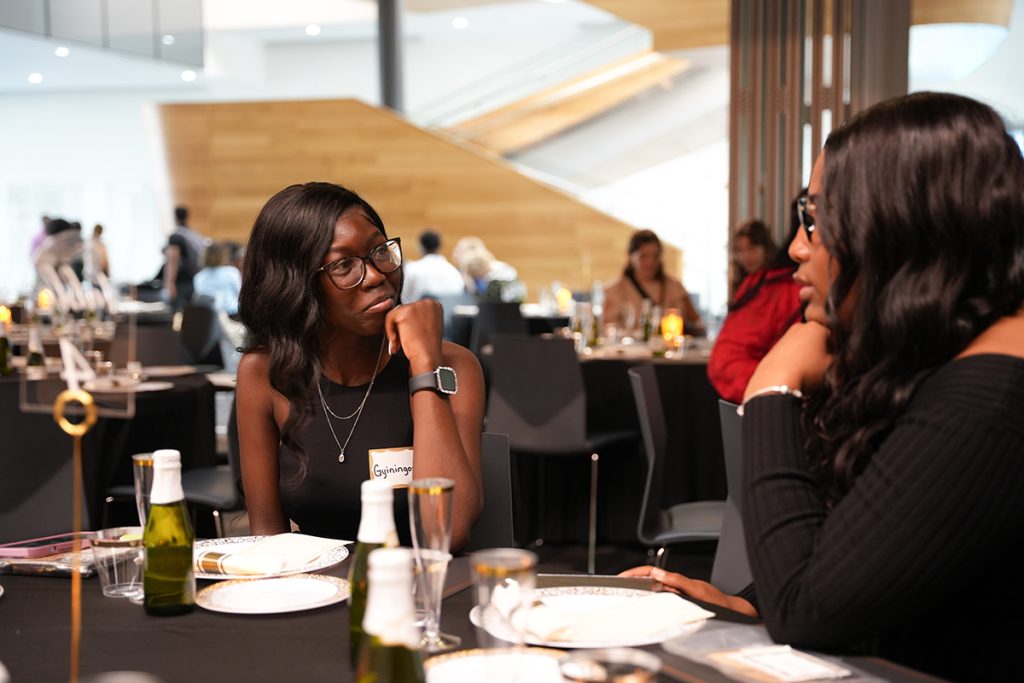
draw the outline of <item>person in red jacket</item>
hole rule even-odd
[[[759,362],[793,323],[801,319],[801,307],[798,295],[799,289],[792,276],[796,266],[784,249],[777,251],[768,227],[758,219],[743,224],[737,229],[734,239],[737,262],[745,276],[736,291],[709,360],[708,377],[721,398],[736,403],[741,402],[747,384]],[[792,219],[791,240],[793,231],[800,228],[795,199],[791,207]]]

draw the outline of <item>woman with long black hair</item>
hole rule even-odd
[[[881,103],[856,116],[831,134],[812,174],[802,230],[790,247],[808,323],[794,325],[759,365],[745,392],[743,522],[757,597],[751,601],[719,593],[709,584],[641,567],[673,589],[761,615],[773,639],[800,646],[874,653],[950,679],[995,682],[1019,678],[1018,648],[1024,633],[1024,599],[1015,587],[1019,579],[1018,548],[1024,536],[1024,298],[1024,158],[995,112],[981,103],[953,94],[919,93]]]
[[[468,350],[442,340],[442,311],[437,301],[424,300],[400,306],[402,252],[399,239],[389,239],[380,216],[366,201],[346,188],[325,182],[289,186],[270,199],[257,217],[247,247],[239,310],[250,336],[247,350],[239,363],[236,394],[243,483],[252,534],[288,532],[290,519],[305,533],[355,540],[360,514],[360,484],[370,476],[399,484],[416,478],[443,476],[456,481],[453,505],[453,548],[462,547],[482,506],[480,447],[483,405],[483,378],[478,362]],[[398,520],[400,534],[408,527]]]

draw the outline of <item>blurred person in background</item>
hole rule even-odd
[[[175,313],[181,310],[191,299],[193,292],[193,278],[199,270],[209,240],[187,226],[189,213],[186,207],[178,206],[174,211],[176,226],[164,249],[165,261],[161,277],[165,299]]]
[[[626,312],[629,307],[638,315],[644,300],[650,301],[652,306],[658,306],[663,313],[671,308],[678,309],[684,320],[686,334],[701,336],[705,334],[705,324],[682,283],[664,272],[661,241],[653,231],[644,229],[634,232],[629,241],[627,251],[627,263],[621,276],[605,286],[602,319],[603,324],[615,324],[625,329],[637,323],[636,319],[630,321]]]
[[[744,275],[728,308],[728,313],[711,354],[708,366],[708,377],[719,395],[726,400],[739,404],[749,380],[760,361],[792,324],[800,320],[799,286],[792,278],[797,265],[789,256],[787,250],[777,251],[769,229],[761,220],[753,220],[738,226],[733,241],[737,270]],[[791,204],[791,227],[786,245],[790,243],[799,225],[797,198]]]
[[[37,269],[44,264],[56,268],[65,264],[70,265],[80,280],[84,273],[85,245],[80,232],[80,223],[71,223],[61,218],[54,218],[46,225],[47,237],[40,245],[34,256],[34,264]]]
[[[405,263],[403,267],[405,278],[402,293],[402,303],[409,303],[426,297],[436,299],[465,293],[465,283],[460,271],[447,260],[440,252],[441,241],[439,236],[434,230],[425,230],[419,237],[421,259]]]
[[[224,312],[229,316],[235,316],[238,311],[238,300],[241,287],[241,273],[231,261],[231,249],[229,244],[222,242],[215,242],[206,249],[204,258],[205,266],[193,278],[194,296],[206,296],[212,300],[215,310]]]
[[[102,238],[104,227],[100,224],[95,224],[92,236],[88,242],[86,256],[86,270],[90,278],[96,273],[102,273],[109,278],[109,260],[107,247]]]
[[[488,292],[492,282],[499,283],[510,283],[518,281],[518,274],[516,269],[508,263],[498,260],[487,248],[479,237],[471,236],[460,239],[453,250],[453,259],[463,275],[466,289],[469,293],[481,296]]]

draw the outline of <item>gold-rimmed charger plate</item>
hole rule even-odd
[[[350,594],[349,584],[346,580],[330,576],[311,574],[300,574],[268,579],[243,580],[239,579],[224,581],[203,588],[196,595],[196,604],[211,611],[240,614],[269,614],[308,610],[323,607],[346,600]]]
[[[459,683],[485,681],[497,672],[517,671],[515,682],[544,683],[563,683],[559,668],[559,660],[565,653],[553,649],[530,647],[523,648],[472,649],[437,655],[427,660],[424,665],[429,683]]]

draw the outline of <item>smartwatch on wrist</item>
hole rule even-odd
[[[454,395],[458,389],[458,383],[457,376],[453,368],[445,366],[440,366],[433,371],[413,376],[409,381],[409,388],[410,394],[426,389],[432,390],[442,395]]]

